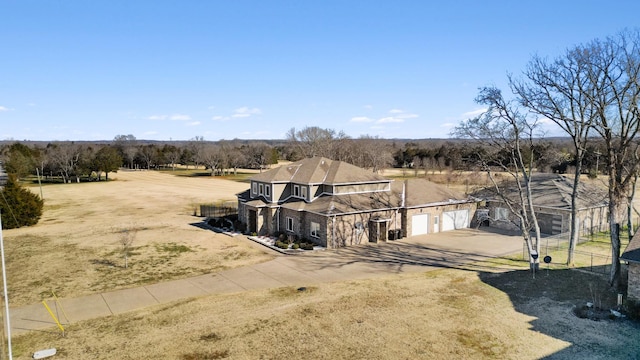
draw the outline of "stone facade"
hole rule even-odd
[[[640,301],[640,263],[629,262],[628,267],[628,285],[627,296],[637,301]]]
[[[534,207],[542,234],[555,235],[570,231],[570,222],[571,214],[570,210],[556,208],[542,207]],[[578,211],[579,225],[580,232],[584,234],[607,230],[608,222],[606,217],[607,211],[607,206],[601,206]],[[499,202],[487,201],[487,205],[486,209],[489,209],[489,215],[491,219],[489,223],[491,227],[499,228],[507,230],[519,230],[518,222],[518,218],[507,210],[505,205]],[[498,208],[505,209],[507,215],[506,219],[500,217]],[[476,221],[481,219],[474,218]]]

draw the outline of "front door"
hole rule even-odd
[[[255,210],[249,210],[248,223],[248,229],[249,233],[254,234],[252,233],[257,233],[257,211]]]

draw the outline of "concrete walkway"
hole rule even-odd
[[[335,250],[329,250],[300,255],[279,255],[273,260],[263,263],[200,276],[73,298],[59,298],[60,307],[53,301],[48,301],[49,306],[63,324],[138,310],[150,306],[193,297],[290,286],[297,287],[337,281],[360,279],[393,274],[428,271],[439,268],[462,268],[472,270],[482,270],[473,263],[522,250],[522,237],[466,229],[442,233],[412,237],[386,243],[362,245]],[[42,303],[10,309],[12,334],[16,335],[30,331],[50,328],[57,326]],[[237,241],[251,241],[239,236]]]

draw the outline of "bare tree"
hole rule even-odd
[[[73,143],[56,143],[51,146],[50,153],[50,158],[59,171],[63,178],[63,182],[67,183],[71,183],[71,176],[76,175],[77,180],[79,183],[79,180],[77,172],[78,164],[81,158],[82,152],[81,146]]]
[[[597,93],[585,94],[594,105],[596,114],[596,122],[593,128],[602,139],[606,149],[605,157],[607,165],[609,193],[609,215],[612,257],[612,265],[609,280],[610,285],[614,288],[619,288],[621,279],[620,270],[620,225],[623,220],[630,187],[635,178],[638,167],[638,158],[636,154],[638,150],[637,136],[640,129],[640,110],[638,109],[640,97],[640,36],[637,32],[623,32],[615,37],[608,38],[604,41],[596,40],[587,45],[587,49],[593,53],[589,75],[594,83],[603,82],[603,88]]]
[[[570,238],[567,262],[571,267],[574,263],[574,253],[579,234],[579,224],[577,200],[580,177],[590,129],[595,121],[595,113],[593,105],[588,95],[602,91],[603,85],[602,76],[592,78],[591,71],[602,71],[597,69],[592,69],[591,62],[592,53],[588,47],[578,46],[566,51],[564,55],[552,61],[548,61],[537,56],[531,60],[525,72],[526,81],[520,81],[510,77],[509,81],[514,92],[518,95],[522,105],[539,115],[552,121],[562,129],[572,139],[575,163],[573,186],[571,202]]]
[[[200,149],[199,154],[199,162],[205,165],[211,172],[211,176],[215,175],[216,171],[221,168],[221,167],[224,162],[225,155],[220,146],[211,143],[205,145]]]
[[[343,132],[337,133],[331,129],[324,129],[314,126],[312,127],[306,127],[298,131],[294,128],[291,128],[286,135],[286,139],[290,141],[305,157],[321,156],[333,159],[335,158],[334,145],[335,147],[335,140],[348,137]]]
[[[118,234],[120,239],[118,239],[124,259],[125,263],[125,268],[128,268],[128,259],[131,254],[132,246],[135,240],[137,234],[137,230],[134,226],[130,226],[120,230]]]
[[[500,90],[494,87],[481,88],[475,102],[488,107],[487,111],[475,118],[464,121],[454,129],[452,134],[460,138],[472,138],[494,151],[482,155],[480,164],[487,173],[492,183],[496,195],[502,200],[509,210],[518,220],[518,225],[529,252],[530,267],[534,272],[538,266],[538,260],[536,254],[540,254],[540,230],[534,208],[531,187],[532,166],[534,157],[532,153],[524,154],[525,150],[531,151],[537,125],[536,121],[528,118],[519,107],[503,98]],[[497,166],[503,171],[510,175],[513,181],[509,183],[510,188],[506,189],[498,183],[493,173],[492,166]],[[517,190],[515,199],[509,195],[515,187]]]
[[[129,165],[130,170],[134,168],[134,161],[136,156],[138,152],[138,144],[135,136],[131,134],[127,135],[118,135],[114,137],[114,146],[120,150],[123,156]]]

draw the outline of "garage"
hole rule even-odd
[[[446,231],[458,229],[465,228],[469,227],[469,210],[457,210],[453,211],[448,211],[443,213],[442,226],[442,231]]]
[[[428,233],[429,225],[429,214],[418,214],[412,216],[411,236],[419,235]]]

